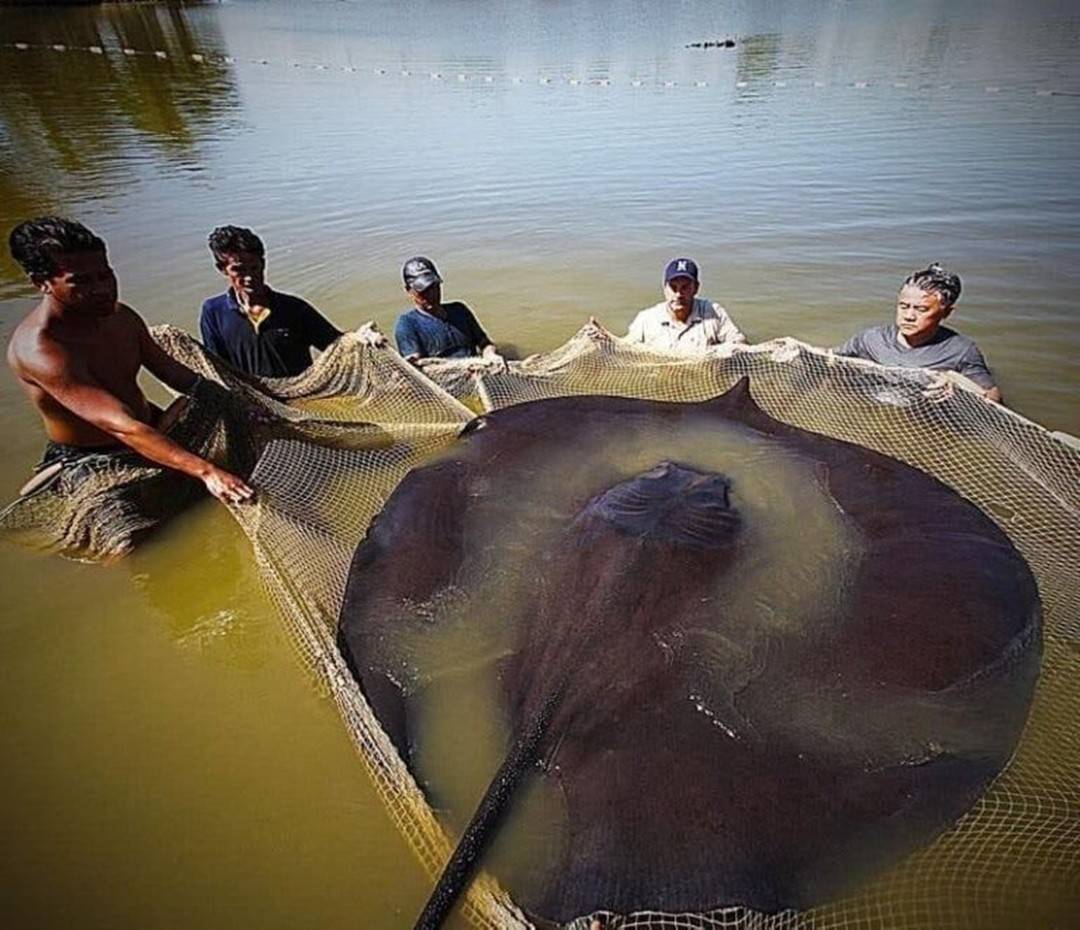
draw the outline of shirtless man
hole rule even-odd
[[[230,504],[250,500],[254,492],[244,481],[181,447],[154,427],[158,411],[146,400],[135,379],[143,366],[173,390],[189,394],[199,382],[199,376],[166,354],[153,340],[144,321],[135,311],[118,301],[117,280],[107,258],[105,243],[82,224],[58,217],[44,217],[19,224],[8,238],[11,253],[44,297],[15,330],[7,351],[7,362],[42,417],[49,441],[43,465],[80,451],[106,451],[129,447],[146,459],[200,480],[214,497]]]

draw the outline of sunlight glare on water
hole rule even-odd
[[[218,223],[251,225],[267,239],[271,283],[311,301],[345,328],[373,319],[387,332],[404,304],[398,269],[411,254],[431,255],[446,279],[445,295],[471,304],[498,344],[519,355],[555,348],[592,315],[620,334],[636,311],[659,300],[661,266],[678,253],[702,265],[703,295],[723,303],[753,342],[787,334],[827,346],[889,316],[905,273],[939,259],[965,279],[953,323],[980,343],[1011,406],[1049,427],[1080,435],[1076,390],[1080,123],[1079,14],[1066,0],[729,2],[444,2],[236,0],[219,4],[116,4],[51,10],[4,7],[0,17],[0,228],[51,211],[75,215],[107,238],[125,299],[148,319],[195,330],[200,301],[224,288],[204,244]],[[3,730],[5,915],[13,927],[409,926],[428,886],[367,781],[330,704],[305,679],[260,585],[246,541],[224,512],[205,503],[123,564],[103,570],[0,548],[7,607],[0,614],[7,724]],[[0,482],[10,498],[41,452],[41,427],[12,378],[0,378],[0,427],[7,441]],[[6,342],[34,295],[4,250],[0,258],[0,336]],[[734,49],[687,49],[686,44],[731,36]],[[479,770],[461,780],[463,796],[485,779]]]

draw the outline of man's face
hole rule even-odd
[[[896,319],[897,327],[909,345],[921,345],[933,337],[941,323],[949,314],[951,307],[944,307],[940,294],[933,291],[925,291],[914,285],[904,285],[899,293],[897,302]]]
[[[688,276],[679,275],[670,279],[664,286],[664,293],[669,311],[679,316],[684,316],[689,313],[699,288],[699,282]]]
[[[255,252],[242,251],[237,253],[228,253],[224,255],[224,260],[220,270],[226,277],[235,293],[247,296],[258,294],[262,291],[265,285],[265,259]]]
[[[429,311],[441,305],[441,284],[436,282],[421,292],[409,289],[408,292],[415,306],[420,309],[425,311]]]
[[[57,270],[53,275],[38,285],[41,291],[66,308],[88,316],[107,316],[115,311],[118,295],[117,279],[105,253],[100,251],[79,251],[55,255]]]

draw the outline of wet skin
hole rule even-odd
[[[483,418],[448,459],[407,475],[355,553],[339,625],[339,643],[361,686],[405,758],[411,754],[410,694],[387,642],[438,625],[441,614],[430,607],[470,575],[472,553],[483,551],[485,497],[515,493],[523,508],[550,505],[528,499],[516,475],[586,437],[632,431],[652,422],[696,432],[734,423],[804,462],[839,512],[860,544],[836,611],[809,629],[788,630],[716,608],[716,591],[740,583],[739,561],[753,555],[736,484],[687,464],[666,462],[582,500],[552,549],[491,570],[526,575],[523,616],[510,619],[515,645],[502,673],[510,734],[527,731],[553,693],[560,695],[532,758],[565,798],[565,847],[532,888],[510,891],[535,916],[564,921],[596,909],[694,911],[739,904],[770,911],[825,902],[939,834],[967,810],[1011,756],[1026,717],[1041,652],[1039,594],[1027,566],[1008,540],[981,512],[931,477],[884,456],[777,423],[752,404],[744,385],[709,403],[684,405],[590,397],[545,401],[509,408]],[[732,650],[719,660],[704,642],[729,642]],[[502,499],[496,511],[511,519],[516,501]],[[649,493],[659,476],[672,484],[668,493]]]
[[[55,442],[84,447],[126,445],[154,462],[199,479],[210,493],[224,502],[237,503],[251,498],[254,492],[240,478],[187,451],[154,428],[154,411],[137,384],[137,374],[143,366],[176,392],[187,393],[198,381],[196,374],[160,350],[138,313],[118,301],[117,281],[104,251],[92,250],[59,254],[53,274],[34,281],[43,296],[41,301],[16,328],[7,350],[7,361],[23,389],[42,417],[47,436]]]

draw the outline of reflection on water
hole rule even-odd
[[[529,628],[556,619],[567,588],[567,540],[576,533],[575,520],[594,496],[667,460],[730,480],[731,503],[742,519],[732,559],[707,587],[707,606],[683,605],[680,617],[649,618],[654,635],[674,642],[669,661],[696,667],[688,677],[713,705],[718,727],[749,728],[730,697],[763,671],[753,664],[773,661],[796,640],[820,636],[844,618],[843,591],[858,561],[861,545],[808,462],[779,443],[733,423],[664,423],[641,412],[621,417],[617,434],[597,422],[586,438],[580,429],[573,449],[543,442],[527,463],[511,456],[497,469],[484,470],[481,486],[472,496],[461,535],[461,560],[448,590],[440,590],[430,604],[403,604],[400,615],[371,625],[380,632],[366,644],[365,655],[374,666],[389,668],[407,695],[413,767],[435,805],[458,832],[463,829],[512,740],[507,694],[514,693],[513,672],[541,682],[556,681],[561,661],[591,677],[598,671],[624,684],[641,671],[620,659],[619,628],[626,625],[634,650],[655,647],[654,641],[636,642],[630,606],[648,598],[630,595],[637,581],[614,569],[596,585],[611,584],[611,592],[576,606],[575,623],[582,631],[605,620],[589,613],[593,603],[617,604],[617,620],[600,643],[554,627],[546,632],[552,643],[566,637],[582,652],[546,654],[522,673],[508,658],[528,641]],[[532,782],[527,797],[514,798],[511,821],[499,829],[499,843],[486,860],[523,901],[534,901],[568,835],[566,802],[554,776]],[[605,729],[606,723],[585,716],[576,723]],[[468,731],[469,752],[454,751]],[[587,566],[589,556],[569,548]],[[679,571],[668,564],[656,572]],[[906,737],[890,734],[897,746]]]
[[[979,342],[1012,404],[1034,420],[1078,434],[1076,298],[1080,288],[1080,107],[1050,91],[1080,91],[1080,16],[1068,0],[968,0],[642,3],[637,0],[409,0],[237,0],[220,4],[111,4],[66,10],[4,8],[0,16],[0,234],[26,216],[66,210],[107,237],[124,296],[150,320],[194,329],[201,300],[222,288],[205,248],[206,232],[224,221],[254,226],[267,238],[271,282],[309,299],[343,327],[374,319],[388,332],[404,304],[398,268],[410,254],[431,254],[446,277],[446,297],[467,300],[497,342],[535,353],[563,343],[591,314],[621,333],[637,310],[658,301],[660,269],[674,253],[692,254],[704,270],[703,294],[723,303],[754,341],[788,333],[828,346],[889,317],[902,275],[937,258],[965,279],[954,325]],[[0,547],[7,602],[0,621],[5,670],[0,700],[20,713],[0,735],[4,768],[12,920],[26,926],[405,926],[427,890],[413,859],[372,795],[330,707],[317,702],[259,591],[258,575],[227,516],[208,504],[164,533],[124,571],[58,564]],[[0,375],[0,497],[14,492],[41,451],[40,425],[9,376]],[[0,342],[30,306],[28,286],[0,248]],[[686,43],[736,35],[736,49],[685,49]]]
[[[410,254],[431,254],[448,276],[447,294],[473,305],[498,342],[513,342],[526,354],[562,343],[591,313],[619,332],[637,309],[656,301],[658,271],[674,252],[692,253],[703,267],[708,296],[724,303],[754,341],[789,333],[826,346],[889,316],[899,279],[912,268],[940,259],[962,275],[966,289],[954,322],[980,343],[1012,404],[1041,423],[1080,433],[1075,407],[1062,385],[1076,350],[1059,338],[1071,319],[1080,237],[1077,100],[1048,94],[1080,89],[1074,54],[1080,28],[1067,5],[1047,0],[1029,4],[837,2],[652,5],[589,2],[456,4],[426,0],[401,9],[385,0],[296,4],[270,1],[219,5],[112,5],[62,12],[6,12],[4,36],[36,46],[63,41],[70,51],[0,47],[4,225],[45,210],[67,210],[96,226],[111,244],[125,297],[152,319],[193,329],[200,301],[220,287],[203,245],[208,230],[225,221],[253,225],[268,238],[271,280],[281,289],[303,294],[344,327],[374,319],[387,331],[403,305],[397,269]],[[0,298],[27,292],[6,254],[0,261]],[[736,34],[735,49],[686,49],[686,42]],[[139,49],[137,57],[72,50],[98,44]]]
[[[35,46],[17,55],[6,49],[0,58],[0,226],[5,230],[26,217],[70,208],[131,184],[139,163],[148,157],[162,162],[165,170],[197,170],[199,141],[220,131],[238,102],[234,79],[222,62],[192,60],[191,54],[223,54],[223,38],[212,19],[194,26],[185,7],[139,4],[108,4],[45,16],[40,11],[4,9],[4,36]],[[4,276],[19,276],[4,248]],[[47,46],[62,44],[71,50],[61,52]],[[139,55],[124,55],[123,48],[139,50]],[[91,46],[103,50],[100,54],[84,51]],[[166,60],[151,54],[161,50]]]
[[[739,82],[747,82],[753,79],[762,79],[770,77],[777,70],[781,41],[781,37],[774,34],[752,36],[742,39],[738,45],[736,55],[736,74]]]

